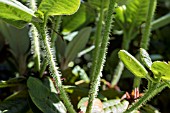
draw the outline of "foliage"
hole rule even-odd
[[[166,112],[169,110],[167,102],[170,98],[165,96],[163,89],[166,88],[166,92],[170,91],[168,87],[170,88],[170,66],[169,32],[166,32],[170,29],[169,22],[170,15],[169,12],[169,0],[103,0],[0,0],[0,81],[0,112],[11,113],[67,113],[83,112],[90,113],[95,112],[106,113],[110,112],[121,113],[133,113],[137,112],[146,113],[157,113],[158,109],[162,112]],[[128,95],[128,92],[132,90],[132,94]],[[136,87],[140,90],[136,92]],[[156,95],[161,92],[157,97]]]

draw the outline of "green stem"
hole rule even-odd
[[[61,16],[55,16],[55,21],[53,29],[56,30],[54,31],[52,31],[51,40],[51,47],[54,47],[56,38],[57,36],[55,32],[56,31],[58,32],[60,26],[61,20]]]
[[[112,15],[114,10],[115,0],[110,0],[110,1],[107,17],[105,28],[104,34],[103,36],[100,50],[97,62],[98,62],[98,65],[96,67],[95,75],[91,84],[91,88],[89,92],[89,99],[88,103],[90,104],[88,104],[86,112],[89,113],[93,112],[92,111],[93,100],[94,100],[97,94],[99,87],[98,89],[100,82],[100,76],[102,75],[101,72],[103,70],[103,66],[105,62],[105,60],[107,48],[108,43],[109,39],[109,35],[111,27],[111,26],[113,19],[113,15]]]
[[[41,35],[44,46],[44,49],[49,67],[49,68],[51,75],[55,81],[60,93],[60,97],[66,107],[68,111],[68,112],[72,113],[76,113],[74,109],[72,104],[71,104],[70,100],[67,95],[62,85],[62,83],[60,77],[61,75],[59,71],[58,72],[58,67],[56,67],[55,57],[52,52],[52,48],[51,48],[49,43],[48,41],[48,37],[46,31],[46,24],[48,16],[45,16],[45,17],[44,21],[45,20],[43,24],[36,24],[36,26],[38,30]]]
[[[42,78],[45,70],[46,70],[46,68],[48,64],[47,59],[44,59],[42,63],[41,69],[40,72],[40,78]]]
[[[155,10],[156,8],[157,0],[150,0],[149,4],[148,15],[147,13],[146,24],[144,30],[144,32],[142,34],[142,38],[140,47],[146,49],[148,49],[149,42],[150,38],[149,40],[151,29],[151,25],[152,19],[154,15]]]
[[[152,30],[154,30],[162,27],[170,23],[170,13],[167,14],[159,18],[151,23],[152,27]]]
[[[141,97],[137,102],[130,106],[130,108],[123,113],[131,113],[133,111],[138,109],[149,100],[164,89],[167,85],[166,83],[154,83],[156,84],[152,84],[151,88],[148,89],[144,95],[144,96]]]
[[[143,32],[142,33],[142,38],[140,46],[141,48],[148,49],[149,42],[150,38],[151,28],[151,24],[154,14],[156,8],[157,0],[150,0],[149,5],[147,16],[146,20],[146,24]],[[135,77],[133,86],[135,87],[139,87],[140,85],[140,80],[141,82],[140,78],[137,78]]]
[[[34,54],[35,69],[35,71],[40,71],[40,51],[39,40],[39,36],[38,32],[36,28],[33,24],[31,24],[30,33],[32,38],[31,42],[32,46],[30,47],[32,47],[32,51]],[[29,6],[32,10],[36,11],[37,9],[36,5],[36,1],[34,0],[30,0],[29,2]]]
[[[90,79],[92,81],[93,81],[94,73],[95,75],[96,66],[98,65],[97,60],[99,53],[101,44],[102,36],[101,37],[102,33],[102,22],[104,18],[104,13],[103,4],[102,2],[99,15],[99,19],[97,23],[97,25],[95,37],[95,46],[93,59],[91,72]],[[103,1],[104,0],[100,1],[103,2]]]

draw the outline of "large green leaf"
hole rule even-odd
[[[82,3],[78,11],[74,14],[73,15],[64,17],[63,20],[62,27],[63,25],[63,32],[70,32],[77,29],[78,28],[84,24],[87,24],[95,19],[95,17],[93,9],[89,8],[87,5],[83,4]]]
[[[165,80],[170,80],[170,63],[163,62],[159,61],[155,61],[155,63],[154,61],[151,67],[151,70],[154,74],[156,77],[160,77]]]
[[[22,4],[16,0],[0,0],[0,18],[5,21],[15,26],[20,28],[22,27],[26,24],[32,20],[32,17],[35,17],[34,12],[35,11],[33,11]]]
[[[28,89],[31,98],[34,103],[42,112],[47,113],[65,113],[66,111],[66,109],[62,102],[60,101],[55,91],[54,91],[50,89],[55,87],[50,85],[53,85],[51,80],[49,78],[48,81],[48,85],[46,82],[45,85],[38,79],[37,78],[29,77],[28,82],[27,80],[27,84],[29,91]]]
[[[147,71],[139,61],[134,57],[126,51],[124,50],[120,50],[118,54],[119,54],[119,57],[121,60],[125,65],[127,69],[128,69],[135,75],[142,78],[145,78],[148,73]]]
[[[91,31],[91,27],[87,27],[83,29],[79,31],[79,32],[68,45],[66,49],[65,56],[66,60],[66,64],[73,60],[74,60],[74,59],[80,51],[84,48],[87,43],[90,36]]]
[[[38,9],[40,11],[44,13],[44,14],[53,15],[70,15],[76,12],[78,9],[80,5],[80,0],[42,0],[42,1]]]

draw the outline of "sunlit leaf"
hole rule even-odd
[[[148,73],[147,71],[139,61],[134,57],[126,51],[124,50],[120,50],[118,54],[119,54],[119,57],[124,64],[125,64],[126,68],[130,70],[134,75],[142,78],[145,78]]]
[[[80,5],[80,0],[42,0],[42,3],[41,1],[39,8],[37,9],[45,14],[52,15],[70,15],[76,12],[78,9]]]
[[[163,62],[159,61],[155,61],[155,63],[154,61],[151,67],[151,70],[154,74],[156,77],[161,77],[161,78],[166,80],[170,80],[170,63]]]
[[[33,17],[35,18],[34,11],[33,11],[22,4],[16,0],[0,0],[0,18],[5,21],[15,26],[20,28],[25,26],[25,24],[26,24],[32,20],[32,16]]]

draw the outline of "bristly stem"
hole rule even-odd
[[[97,59],[98,65],[97,64],[96,68],[94,76],[95,75],[93,78],[93,81],[92,81],[89,93],[89,99],[87,108],[86,113],[91,113],[92,111],[93,100],[94,100],[97,95],[98,89],[100,88],[98,88],[100,84],[100,76],[102,75],[101,72],[102,72],[105,61],[107,49],[107,47],[109,39],[109,34],[111,29],[111,25],[113,20],[113,13],[115,4],[115,0],[110,0],[108,12],[107,17],[106,23],[104,31],[104,33],[101,44],[100,51],[98,57],[98,61]]]
[[[93,58],[92,67],[91,71],[90,80],[93,81],[93,78],[95,73],[96,67],[98,63],[97,64],[97,60],[99,53],[101,44],[102,36],[102,22],[104,18],[104,11],[103,4],[102,2],[99,15],[99,19],[97,23],[97,25],[95,37],[95,46]],[[103,2],[103,1],[104,0],[100,1]]]
[[[145,104],[145,103],[156,95],[164,89],[167,85],[167,84],[163,82],[161,83],[155,83],[151,84],[151,88],[150,88],[145,92],[144,96],[141,97],[137,102],[130,106],[130,108],[123,113],[130,113],[135,110],[140,109],[138,108],[143,107],[141,106]]]
[[[52,35],[51,35],[51,47],[54,47],[55,44],[55,41],[57,37],[57,34],[54,32],[57,31],[57,33],[60,27],[61,20],[62,16],[56,16],[54,18],[55,21],[54,21],[54,24],[52,29],[54,29],[54,30],[52,30]],[[56,30],[54,31],[54,30]]]
[[[32,45],[31,48],[32,46],[32,51],[34,54],[34,60],[35,64],[34,67],[35,71],[40,71],[40,48],[39,44],[40,46],[39,41],[39,36],[38,32],[36,28],[33,24],[31,24],[30,33],[32,40],[31,41]],[[29,6],[32,10],[36,11],[37,10],[36,1],[34,0],[30,0],[29,2]]]
[[[52,51],[53,51],[53,47],[52,49],[51,47],[48,40],[48,34],[46,29],[46,25],[48,17],[49,16],[45,16],[44,23],[42,24],[36,24],[36,26],[38,30],[41,35],[42,40],[44,45],[44,51],[46,55],[47,60],[49,67],[50,73],[53,78],[55,81],[60,93],[60,95],[59,95],[61,99],[64,103],[64,104],[69,112],[72,113],[76,113],[74,109],[72,104],[71,104],[70,100],[67,95],[67,94],[64,89],[62,85],[62,83],[60,77],[61,75],[59,71],[58,72],[58,67],[56,66],[55,57]]]
[[[147,16],[146,20],[146,24],[143,32],[142,33],[142,38],[140,47],[146,49],[148,49],[149,42],[150,38],[151,28],[151,23],[153,18],[157,3],[157,0],[150,0],[149,5]]]

